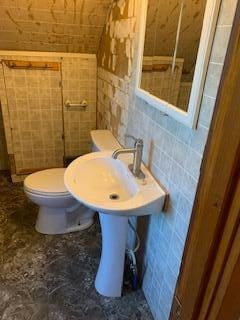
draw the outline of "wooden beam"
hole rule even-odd
[[[2,60],[8,68],[15,69],[19,69],[38,70],[42,70],[59,71],[60,65],[58,62],[53,62],[35,61],[29,61],[11,60]]]
[[[142,69],[143,72],[151,72],[151,71],[166,72],[170,67],[171,69],[171,64],[166,64],[154,63],[152,64],[143,64]],[[179,68],[179,66],[176,65],[174,70],[180,69]]]

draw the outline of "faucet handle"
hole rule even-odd
[[[126,134],[125,136],[126,138],[130,138],[130,139],[134,140],[134,147],[136,147],[136,145],[139,139],[136,138],[132,135]]]
[[[129,134],[125,134],[126,139],[127,138],[130,138],[134,140],[135,143],[138,139],[134,137],[134,136]]]
[[[132,138],[130,139],[134,140],[134,146],[135,146],[140,143],[141,144],[143,144],[143,140],[139,138],[136,138],[132,135],[130,135],[126,134],[125,137],[128,138]]]

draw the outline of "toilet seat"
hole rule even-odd
[[[49,169],[37,172],[30,175],[25,179],[24,184],[25,191],[30,192],[30,193],[42,196],[59,197],[64,197],[71,196],[64,184],[63,175],[64,177],[65,168],[55,168],[53,169]]]
[[[48,198],[65,198],[72,197],[70,193],[55,193],[51,192],[53,193],[46,192],[46,193],[34,190],[29,189],[29,188],[26,187],[24,188],[26,193],[32,194],[38,196],[36,195]]]

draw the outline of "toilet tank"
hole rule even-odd
[[[115,137],[113,135],[109,130],[92,130],[91,132],[92,146],[92,150],[93,152],[100,151],[114,151],[122,147]]]

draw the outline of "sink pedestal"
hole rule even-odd
[[[127,239],[128,227],[128,218],[120,216],[115,216],[108,214],[103,213],[99,213],[100,220],[102,233],[102,247],[101,258],[98,270],[95,281],[95,287],[98,292],[102,295],[109,297],[120,297],[122,292],[123,276],[124,271],[125,253]]]

